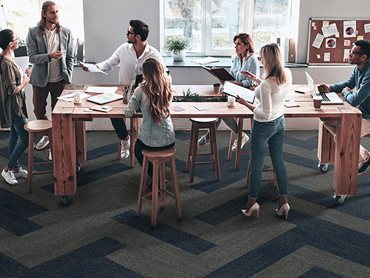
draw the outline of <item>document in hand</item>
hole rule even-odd
[[[85,63],[81,62],[81,65],[87,68],[89,72],[95,72],[102,73],[108,75],[106,74],[108,73],[104,72],[98,68],[95,64]]]
[[[224,93],[228,95],[232,96],[236,98],[238,96],[242,98],[251,103],[255,102],[254,101],[255,95],[254,91],[251,90],[241,86],[235,84],[231,82],[225,81],[224,85],[223,92]]]
[[[221,80],[226,81],[235,80],[235,79],[226,69],[222,68],[210,68],[203,66],[202,67],[211,74],[215,76],[217,78]]]

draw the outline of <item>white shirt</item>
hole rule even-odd
[[[141,74],[141,68],[143,63],[149,58],[155,58],[161,61],[166,70],[167,70],[163,59],[159,52],[153,47],[147,44],[141,56],[137,58],[135,50],[132,43],[125,43],[118,47],[115,51],[110,58],[102,62],[97,64],[100,69],[105,72],[110,71],[119,66],[119,83],[127,85],[131,84],[137,74]]]
[[[54,83],[63,80],[63,78],[61,70],[60,59],[56,59],[52,58],[49,64],[49,78],[48,82]],[[60,44],[59,35],[56,31],[56,27],[55,29],[51,31],[46,29],[45,32],[47,38],[48,48],[48,52],[49,54],[56,51],[60,50],[59,46]]]
[[[284,105],[286,96],[291,88],[292,82],[292,77],[290,69],[284,69],[286,74],[287,81],[284,84],[278,85],[275,77],[271,77],[262,81],[259,86],[255,89],[255,93],[256,99],[258,103],[254,111],[254,120],[261,122],[267,122],[272,121],[278,118],[284,114]]]

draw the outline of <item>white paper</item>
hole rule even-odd
[[[344,44],[343,45],[348,47],[349,46],[351,45],[351,41],[349,40],[344,40]]]
[[[81,65],[87,68],[89,72],[95,72],[102,73],[108,75],[106,74],[108,73],[104,72],[98,68],[95,64],[85,63],[81,62]]]
[[[107,93],[115,93],[117,91],[118,87],[114,86],[111,87],[107,86],[108,87],[100,86],[89,86],[86,90],[86,92],[91,93],[102,93],[100,94]]]
[[[65,101],[70,102],[74,101],[74,98],[75,94],[80,94],[81,98],[81,100],[86,98],[91,96],[87,94],[79,91],[78,92],[74,92],[64,95],[60,95],[62,96],[56,97],[60,100],[61,100]]]
[[[324,36],[322,34],[318,33],[316,36],[314,41],[313,42],[312,46],[318,49],[320,48],[322,43],[324,39]]]
[[[324,36],[325,38],[328,37],[332,36],[338,33],[338,32],[337,28],[336,23],[333,23],[326,27],[323,27],[321,28]]]
[[[241,86],[235,84],[231,82],[225,81],[224,85],[223,92],[231,96],[236,97],[238,96],[242,98],[251,103],[253,103],[255,95],[254,91],[251,90]]]
[[[330,62],[330,53],[324,53],[324,62]]]
[[[343,60],[343,62],[348,62],[349,60],[349,55],[351,50],[349,49],[344,49]]]
[[[326,40],[325,47],[328,48],[336,48],[336,38],[327,38]]]
[[[369,33],[370,31],[370,24],[365,24],[364,27],[364,31],[365,33]]]
[[[206,58],[201,58],[193,60],[192,62],[195,63],[203,65],[216,62],[219,62],[219,60],[213,57],[204,57]]]
[[[323,21],[322,23],[322,27],[328,27],[329,25],[329,21]]]
[[[343,24],[343,37],[346,38],[352,37],[356,37],[356,21],[344,21]]]

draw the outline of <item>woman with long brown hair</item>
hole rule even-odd
[[[139,131],[139,135],[135,145],[135,156],[141,165],[143,161],[142,149],[161,150],[171,148],[175,145],[175,135],[169,108],[172,100],[173,90],[170,80],[161,62],[153,58],[149,58],[144,62],[142,66],[143,81],[136,89],[125,111],[126,117],[132,117],[137,110],[141,110],[143,117],[143,121]],[[149,163],[148,172],[150,177],[152,177],[152,165]]]

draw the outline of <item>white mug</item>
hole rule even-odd
[[[229,96],[228,95],[227,102],[227,106],[230,107],[234,107],[235,105],[235,97]]]
[[[81,104],[82,102],[82,97],[81,92],[77,92],[76,94],[75,92],[74,99],[74,103],[77,104]]]

